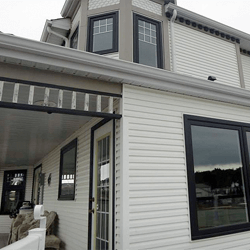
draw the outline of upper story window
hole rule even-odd
[[[88,51],[93,52],[99,54],[105,54],[114,52],[118,52],[118,12],[104,15],[101,15],[89,18],[88,47]]]
[[[163,68],[162,55],[162,47],[161,24],[154,20],[135,14],[134,15],[134,62],[154,67]]]
[[[76,170],[77,146],[77,138],[63,148],[62,148],[61,152],[60,165],[59,188],[58,197],[59,200],[74,200],[75,196],[75,190]]]
[[[70,42],[70,48],[77,49],[78,47],[78,26],[71,37]]]
[[[249,173],[250,125],[212,119],[189,116],[185,116],[185,132],[188,174],[189,190],[190,216],[192,235],[192,240],[240,232],[241,231],[250,230],[250,200],[249,189],[250,185]]]
[[[1,208],[1,214],[10,214],[17,211],[22,205],[23,200],[24,202],[25,196],[26,178],[27,170],[13,170],[9,171],[4,171],[3,189],[2,193]]]

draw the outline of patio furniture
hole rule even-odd
[[[8,241],[8,245],[13,243],[24,238],[28,235],[28,231],[35,228],[39,228],[40,222],[40,221],[34,219],[34,217],[33,213],[30,213],[26,214],[19,214],[13,221],[11,225],[11,228]],[[54,249],[59,250],[60,248],[60,242],[61,242],[59,238],[52,233],[54,233],[53,228],[54,230],[54,223],[57,216],[56,212],[52,211],[51,212],[45,211],[43,215],[47,217],[46,226],[46,232],[45,249]]]

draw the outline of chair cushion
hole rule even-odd
[[[45,248],[53,248],[58,249],[60,248],[60,244],[61,240],[57,237],[54,235],[48,235],[47,237],[46,235],[45,244]]]

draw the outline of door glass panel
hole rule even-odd
[[[7,176],[7,184],[10,186],[19,186],[24,184],[24,173],[16,173],[12,172],[14,173],[8,173]]]
[[[4,205],[3,213],[12,213],[21,206],[24,199],[24,191],[22,190],[9,190],[5,191],[3,199],[4,201],[5,207]]]
[[[4,171],[3,188],[2,192],[1,213],[4,214],[9,214],[17,212],[22,205],[22,203],[24,200],[25,191],[26,175],[27,171],[25,170],[11,170],[9,171]]]
[[[98,142],[97,163],[97,177],[96,175],[97,182],[96,193],[97,191],[96,198],[97,196],[96,209],[96,250],[107,250],[109,245],[108,233],[109,229],[109,189],[110,167],[110,156],[109,152],[110,142],[110,137],[108,136]]]
[[[193,150],[194,170],[195,174],[196,194],[196,201],[198,222],[198,226],[200,230],[217,227],[233,225],[248,222],[246,200],[243,173],[243,167],[241,158],[240,147],[239,134],[237,130],[233,130],[227,129],[198,126],[191,126]]]

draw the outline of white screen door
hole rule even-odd
[[[94,140],[94,156],[93,163],[94,161],[93,182],[93,201],[92,206],[94,210],[92,222],[92,250],[112,250],[112,195],[112,153],[112,122],[109,122],[104,125],[95,131]]]

